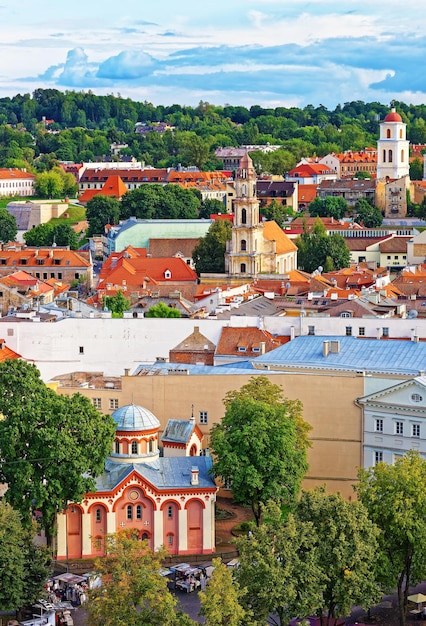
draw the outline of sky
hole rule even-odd
[[[332,0],[145,0],[75,0],[68,2],[45,0],[0,0],[0,97],[31,93],[38,88],[94,92],[99,95],[112,94],[160,105],[177,104],[195,106],[202,100],[218,106],[231,105],[278,107],[324,106],[332,111],[339,104],[356,100],[389,104],[394,100],[416,105],[426,102],[426,13],[421,0],[349,0],[345,2]]]

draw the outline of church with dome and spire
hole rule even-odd
[[[111,452],[105,463],[105,471],[96,481],[96,490],[85,495],[81,503],[70,503],[65,511],[58,515],[57,560],[93,558],[104,554],[106,536],[125,528],[137,529],[141,539],[146,539],[152,550],[164,545],[170,554],[180,555],[199,554],[212,554],[215,550],[215,533],[214,524],[217,487],[211,473],[212,463],[211,456],[201,456],[203,435],[192,416],[189,420],[169,420],[162,436],[162,451],[159,446],[159,435],[160,423],[152,412],[143,407],[131,404],[117,409],[112,415],[116,425],[116,434]]]
[[[259,274],[276,274],[283,275],[297,268],[297,247],[287,236],[275,221],[260,221],[259,204],[256,191],[257,176],[250,156],[246,153],[241,159],[236,175],[235,184],[234,217],[231,240],[227,242],[227,247],[225,255],[225,271],[233,277],[255,277]]]

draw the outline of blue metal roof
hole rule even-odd
[[[154,461],[149,463],[117,464],[107,459],[104,473],[96,479],[95,491],[111,491],[134,470],[143,478],[160,490],[191,486],[192,468],[197,467],[199,471],[197,488],[215,487],[215,482],[210,472],[212,465],[212,458],[208,456],[190,457],[161,457]]]
[[[426,342],[416,342],[405,340],[380,340],[341,336],[301,336],[253,360],[254,368],[265,369],[269,367],[287,369],[315,369],[349,371],[362,371],[376,373],[414,375],[422,375],[426,370]],[[340,347],[338,352],[330,352],[324,357],[323,348],[325,341],[337,341]]]
[[[126,405],[116,410],[112,415],[113,418],[116,423],[116,429],[120,431],[137,431],[150,430],[160,427],[160,422],[151,411],[141,406],[130,404],[132,405]]]
[[[181,443],[187,443],[193,431],[195,422],[188,421],[175,419],[169,419],[164,430],[162,437],[161,436],[162,441]]]

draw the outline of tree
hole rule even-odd
[[[106,542],[106,556],[95,561],[95,568],[102,576],[102,586],[89,591],[88,618],[89,626],[177,626],[189,622],[174,610],[178,600],[168,591],[166,579],[159,573],[166,554],[164,550],[154,552],[149,549],[147,542],[138,540],[138,530],[126,529],[114,535],[108,536]]]
[[[211,214],[216,214],[227,213],[225,204],[221,201],[217,199],[207,199],[202,202],[200,209],[198,217],[201,219],[209,219]]]
[[[77,250],[79,246],[79,239],[78,235],[69,224],[62,223],[54,225],[52,229],[52,241],[47,245],[51,245],[54,243],[59,246],[68,246],[72,250]]]
[[[7,243],[12,242],[16,240],[17,232],[17,223],[15,217],[11,214],[4,208],[0,208],[0,241]]]
[[[241,601],[244,607],[250,607],[254,617],[251,623],[262,625],[270,622],[268,616],[277,624],[288,624],[294,616],[303,617],[313,615],[321,604],[323,587],[320,568],[316,554],[316,539],[312,523],[297,521],[292,513],[285,519],[279,506],[269,501],[264,516],[264,522],[260,527],[254,528],[250,537],[240,537],[237,541],[239,556],[239,566],[236,571],[236,577],[242,590]]]
[[[343,237],[338,234],[327,235],[323,222],[318,218],[315,222],[311,232],[308,232],[305,226],[303,233],[295,241],[298,248],[298,265],[300,269],[310,273],[321,267],[326,271],[330,271],[350,266],[350,252]]]
[[[0,503],[0,579],[2,583],[0,587],[0,605],[3,610],[12,611],[20,609],[24,604],[34,602],[43,589],[45,582],[50,570],[48,566],[50,560],[45,549],[34,544],[34,537],[37,531],[34,525],[26,529],[22,524],[20,514],[3,499]]]
[[[92,236],[96,234],[103,234],[106,223],[113,225],[118,224],[120,217],[120,203],[116,198],[103,196],[100,194],[94,197],[87,202],[86,211],[86,218],[89,223],[88,235]]]
[[[190,189],[186,189],[174,184],[169,184],[164,186],[156,184],[147,184],[126,193],[121,200],[121,207],[120,218],[127,219],[132,216],[141,219],[197,219],[200,201],[195,192]]]
[[[409,174],[410,180],[419,180],[417,181],[423,180],[424,171],[424,167],[423,160],[417,157],[410,162],[409,169]]]
[[[206,273],[223,273],[225,270],[225,260],[226,242],[232,238],[232,226],[231,221],[219,219],[214,222],[210,227],[205,237],[200,238],[199,242],[194,248],[192,257],[194,261],[197,274]]]
[[[207,626],[238,626],[248,623],[244,621],[246,616],[246,612],[242,607],[239,601],[239,585],[233,578],[232,571],[224,565],[218,557],[211,562],[214,568],[210,581],[205,590],[199,593],[199,597],[201,605],[200,615],[205,616],[205,622]]]
[[[56,171],[47,171],[37,175],[34,184],[35,194],[43,198],[61,198],[64,194],[64,181],[60,174]]]
[[[181,312],[177,309],[173,307],[167,305],[163,302],[159,302],[158,304],[151,306],[148,310],[144,315],[144,317],[151,318],[181,318]]]
[[[324,198],[317,197],[309,204],[309,213],[311,217],[332,217],[338,220],[342,219],[346,214],[348,209],[348,205],[344,198],[337,196],[328,196]]]
[[[251,506],[257,525],[261,523],[262,504],[272,499],[292,505],[297,497],[302,479],[308,468],[307,460],[308,434],[310,427],[303,419],[301,402],[297,400],[293,401],[285,398],[281,387],[272,383],[264,376],[253,377],[238,391],[230,391],[225,397],[224,402],[226,411],[221,423],[215,424],[211,431],[211,447],[215,458],[214,467],[215,475],[225,482],[230,482],[235,500]]]
[[[357,215],[357,219],[362,223],[364,227],[368,228],[372,228],[377,227],[381,225],[383,221],[383,217],[381,211],[376,207],[371,205],[366,199],[361,199],[356,202],[355,206],[355,210]]]
[[[34,246],[38,247],[52,245],[48,243],[52,237],[52,228],[51,224],[47,223],[43,223],[26,232],[23,236],[25,243],[29,246]]]
[[[368,607],[377,602],[382,594],[376,579],[376,562],[378,550],[379,529],[369,518],[367,508],[360,502],[348,502],[339,494],[326,494],[324,488],[319,488],[312,491],[303,491],[296,510],[296,522],[312,523],[316,546],[316,562],[320,572],[318,578],[312,582],[313,589],[322,593],[318,613],[321,617],[321,625],[328,626],[332,618],[349,615],[352,605]]]
[[[94,408],[89,399],[79,394],[71,396],[60,396],[46,386],[40,378],[40,373],[34,365],[18,360],[7,360],[0,364],[0,411],[5,417],[0,423],[0,481],[8,484],[5,499],[22,514],[23,523],[30,524],[33,510],[39,510],[42,514],[41,524],[45,529],[49,545],[54,534],[57,513],[65,508],[68,502],[79,502],[84,494],[94,489],[94,479],[102,473],[106,456],[110,450],[115,433],[115,425],[110,415],[102,415]]]
[[[262,213],[266,219],[274,221],[282,228],[284,224],[289,213],[292,214],[292,210],[287,209],[287,207],[273,199],[269,204],[262,208]]]
[[[399,618],[401,626],[405,626],[409,588],[426,577],[426,562],[424,557],[426,549],[426,494],[423,488],[426,478],[426,461],[415,451],[408,451],[404,457],[395,461],[394,465],[380,463],[367,470],[360,470],[356,491],[361,501],[367,509],[370,517],[381,530],[380,541],[381,553],[379,573],[380,579],[385,589],[392,589],[396,587],[398,592]]]
[[[113,317],[122,318],[124,311],[130,310],[130,302],[123,294],[122,290],[118,290],[115,296],[105,296],[103,299],[103,306],[112,312]]]

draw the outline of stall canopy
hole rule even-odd
[[[421,604],[425,602],[426,602],[426,595],[425,595],[421,593],[418,593],[408,596],[407,600],[415,604]]]
[[[69,572],[54,576],[53,580],[64,583],[71,586],[72,585],[80,583],[85,582],[86,579],[83,577]]]

